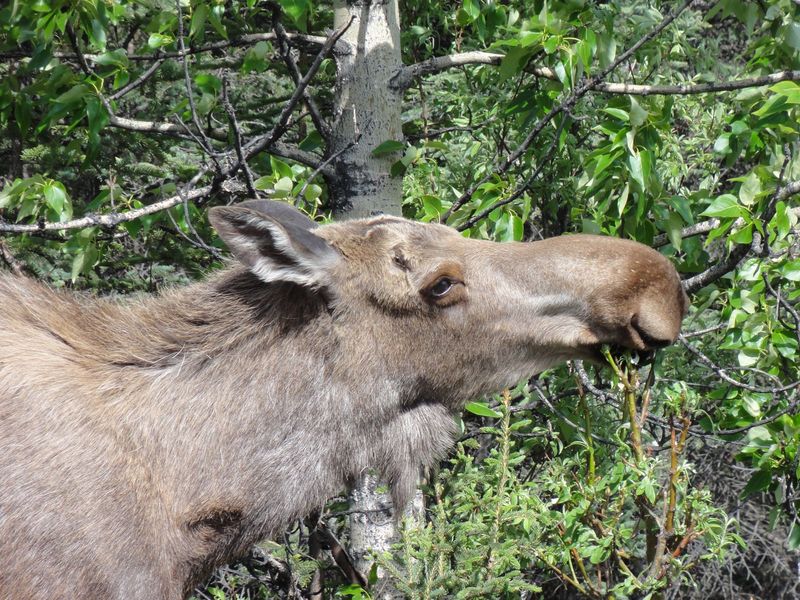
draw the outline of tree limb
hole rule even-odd
[[[47,222],[43,221],[33,224],[18,224],[0,223],[0,233],[36,233],[42,231],[76,229],[94,226],[109,227],[173,207],[185,201],[195,200],[214,192],[220,183],[230,180],[242,166],[242,161],[217,174],[215,183],[183,193],[178,194],[142,208],[119,213],[110,213],[102,215],[90,215],[64,222]],[[275,145],[279,137],[286,131],[289,117],[302,98],[304,91],[335,44],[352,23],[352,19],[348,23],[330,36],[320,50],[308,71],[296,88],[280,115],[278,121],[270,132],[250,142],[244,149],[244,159],[248,159],[265,150],[275,151]],[[110,114],[110,122],[115,119],[117,126],[124,124],[137,131],[154,131],[180,135],[183,131],[182,126],[130,120],[119,121],[120,118]]]
[[[158,58],[180,58],[184,56],[218,50],[233,47],[239,47],[257,44],[262,41],[274,41],[276,37],[274,32],[245,34],[235,39],[217,41],[201,46],[187,48],[183,51],[164,52],[157,56],[148,54],[130,54],[126,57],[132,61],[152,61]],[[328,38],[324,36],[320,36],[291,32],[287,32],[288,39],[307,46],[323,46]],[[0,52],[0,60],[19,59],[31,58],[28,52],[15,51]],[[55,58],[70,60],[75,60],[79,58],[76,54],[56,51],[51,54]],[[84,54],[86,61],[96,62],[101,54]],[[112,48],[107,51],[116,50]]]
[[[774,84],[783,81],[800,81],[800,70],[784,70],[762,76],[740,79],[693,84],[655,85],[645,85],[622,83],[601,82],[594,86],[593,91],[615,94],[640,95],[688,95],[729,91]],[[390,84],[396,90],[408,89],[416,78],[441,72],[450,68],[468,65],[500,65],[505,55],[483,51],[469,51],[446,56],[436,57],[402,68],[392,78]],[[558,81],[555,71],[547,67],[529,67],[525,71],[537,77]]]
[[[750,251],[755,249],[756,239],[755,236],[752,244],[734,247],[727,258],[701,273],[683,281],[683,286],[686,292],[690,294],[715,281],[736,268],[740,261],[744,259]],[[764,220],[769,221],[774,216],[774,212],[777,202],[782,201],[793,195],[800,193],[800,179],[778,187],[769,202],[765,211]],[[702,228],[693,225],[694,229],[712,230],[713,219],[703,223],[709,223]],[[799,211],[795,214],[800,214],[800,209],[796,208],[792,212]]]
[[[184,128],[174,123],[148,121],[128,118],[110,114],[109,125],[117,128],[144,133],[150,133],[171,135],[179,137],[188,137]],[[270,148],[271,153],[317,169],[320,165],[320,158],[315,154],[275,141]],[[215,128],[206,132],[208,137],[220,141],[227,141],[228,130],[223,128]],[[323,167],[321,173],[325,176],[333,176],[333,169]]]
[[[108,228],[114,227],[120,223],[127,222],[176,206],[184,201],[196,200],[211,193],[214,187],[212,184],[183,193],[178,194],[144,207],[118,213],[114,212],[100,215],[94,214],[89,214],[77,219],[63,222],[41,222],[30,224],[13,224],[0,222],[0,233],[37,233],[43,231],[69,230],[97,226]]]

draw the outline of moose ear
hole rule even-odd
[[[317,224],[292,207],[279,202],[254,200],[227,207],[214,207],[209,210],[209,220],[235,256],[264,282],[287,281],[311,288],[327,287],[330,283],[329,270],[342,256],[326,241],[310,232]]]

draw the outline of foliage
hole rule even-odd
[[[789,563],[800,548],[800,435],[798,354],[800,350],[800,253],[797,204],[800,41],[800,7],[791,0],[697,2],[590,90],[583,87],[659,24],[679,3],[651,0],[592,2],[587,0],[422,2],[402,2],[400,39],[405,65],[472,49],[501,54],[493,64],[471,64],[416,78],[404,93],[403,140],[389,139],[371,151],[376,156],[397,156],[391,175],[404,178],[404,215],[426,221],[443,220],[471,237],[520,242],[576,231],[629,237],[657,247],[677,265],[693,295],[682,344],[661,352],[652,367],[624,365],[582,377],[582,366],[551,371],[500,398],[468,405],[460,446],[428,483],[428,521],[406,532],[393,559],[380,561],[410,597],[473,596],[521,597],[539,593],[622,597],[760,594],[798,584],[789,575],[758,578],[743,562]],[[332,152],[305,108],[297,108],[282,140],[295,151],[257,151],[229,178],[218,175],[236,161],[237,134],[253,139],[275,128],[297,83],[274,35],[276,20],[293,36],[327,33],[333,24],[333,7],[304,0],[206,2],[198,0],[15,0],[0,8],[0,152],[4,159],[0,226],[62,224],[78,218],[145,210],[157,202],[210,185],[209,193],[110,227],[101,224],[9,235],[0,240],[0,258],[56,285],[128,294],[194,278],[221,264],[221,244],[205,219],[205,207],[253,192],[295,202],[321,221],[328,217],[333,180],[319,169]],[[221,573],[215,594],[232,597],[245,588],[289,594],[262,582],[276,574],[269,564],[247,567],[257,578]],[[309,92],[323,114],[330,115],[337,73],[334,59],[324,59]],[[302,530],[287,536],[295,550],[269,549],[294,574],[310,574]],[[709,446],[726,458],[719,463],[741,486],[719,490],[703,468]],[[318,47],[292,36],[292,55],[302,73],[309,69]],[[794,77],[727,90],[723,84],[795,69]],[[746,519],[775,529],[769,558]],[[721,564],[731,572],[727,590],[712,588]],[[355,598],[361,589],[351,586],[338,593]],[[751,555],[740,549],[738,535],[751,544]]]

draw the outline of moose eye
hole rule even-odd
[[[454,284],[452,280],[446,277],[442,277],[430,288],[429,292],[432,297],[436,298],[440,298],[447,294],[452,288]]]

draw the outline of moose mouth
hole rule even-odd
[[[650,334],[639,324],[635,316],[618,336],[614,336],[607,340],[585,346],[586,359],[599,364],[606,364],[607,361],[604,350],[607,350],[612,358],[617,362],[629,355],[634,364],[642,365],[651,363],[655,357],[657,351],[672,344],[674,340],[668,340],[657,338]]]

